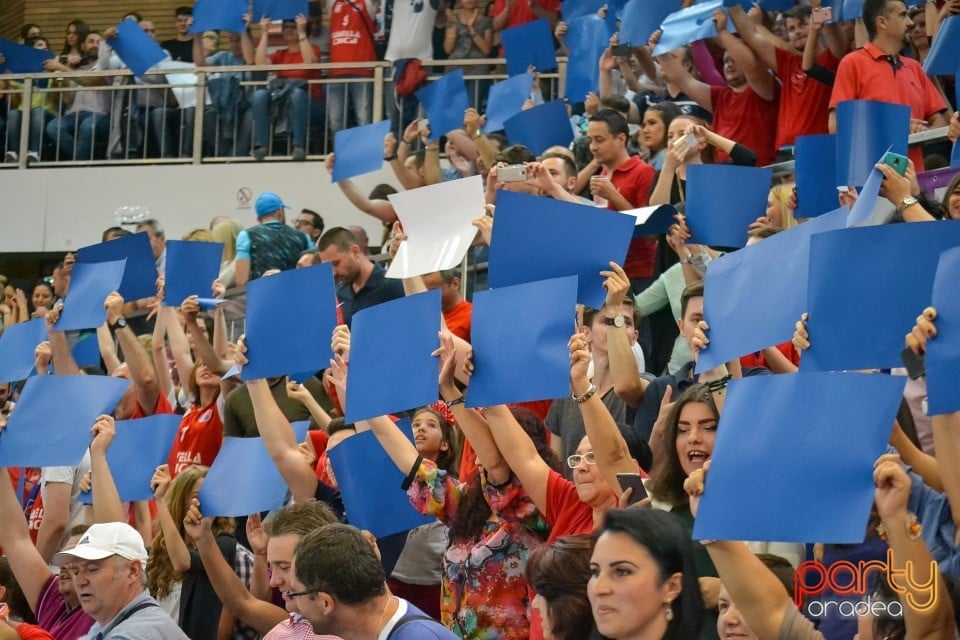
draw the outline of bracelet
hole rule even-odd
[[[918,539],[922,535],[923,528],[915,514],[911,512],[907,512],[906,532],[909,540],[913,541]],[[881,523],[877,525],[876,530],[882,541],[887,541],[888,535],[885,526]]]
[[[394,153],[388,156],[384,156],[383,160],[387,162],[390,162],[398,159],[398,153]]]
[[[412,146],[413,143],[404,138],[402,138],[401,142],[409,146]]]
[[[591,398],[595,395],[597,391],[597,387],[591,383],[587,391],[581,396],[577,396],[575,393],[570,396],[577,405],[582,404]]]
[[[713,393],[722,390],[726,388],[727,384],[731,378],[731,374],[728,374],[717,380],[705,383],[710,392]]]
[[[456,405],[465,403],[465,397],[466,396],[462,395],[457,398],[446,402],[447,408],[451,408]]]

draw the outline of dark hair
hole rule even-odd
[[[350,250],[351,246],[355,245],[359,246],[359,242],[355,235],[347,229],[343,227],[334,227],[324,232],[318,241],[317,246],[317,250],[321,252],[334,245],[342,251],[346,252]]]
[[[82,536],[88,530],[90,525],[86,524],[79,524],[74,526],[70,529],[68,533],[68,537]]]
[[[530,149],[523,145],[517,144],[513,144],[501,150],[497,157],[497,162],[504,162],[509,165],[521,164],[536,161],[536,157]]]
[[[311,217],[312,223],[313,226],[318,229],[322,232],[325,226],[323,218],[316,212],[306,208],[301,209],[301,214],[307,215]]]
[[[812,14],[812,7],[808,5],[797,5],[784,12],[784,19],[795,19],[801,21],[809,21]]]
[[[180,6],[175,9],[175,17],[184,16],[193,16],[193,11],[192,7],[188,6]]]
[[[494,133],[484,134],[488,141],[495,143],[498,150],[501,150],[509,146],[509,142],[508,138],[504,135],[500,133],[492,132]]]
[[[679,431],[678,424],[682,411],[688,404],[701,403],[706,404],[718,420],[720,415],[710,391],[706,385],[695,384],[684,391],[675,403],[667,418],[666,432],[663,440],[664,444],[659,457],[655,462],[652,477],[647,487],[650,494],[674,508],[685,508],[689,503],[688,496],[682,487],[687,476],[677,455],[676,446]]]
[[[587,584],[591,575],[590,561],[594,543],[594,536],[587,534],[561,536],[550,543],[536,548],[526,561],[525,574],[528,583],[546,602],[554,637],[560,640],[582,640],[589,637],[594,629],[592,611],[587,594]]]
[[[759,553],[755,555],[780,581],[786,589],[791,599],[794,599],[795,581],[795,570],[792,564],[786,559],[778,555],[763,553]]]
[[[685,316],[689,300],[696,297],[703,297],[704,293],[704,285],[702,281],[698,281],[690,284],[685,287],[681,295],[681,314],[680,319],[684,318]]]
[[[368,197],[372,200],[388,200],[388,195],[397,194],[397,189],[388,184],[383,183],[375,186],[371,191]]]
[[[960,174],[957,174],[948,185],[944,194],[943,202],[942,203],[945,210],[945,217],[950,220],[949,207],[949,200],[952,194],[960,188]]]
[[[6,603],[11,613],[16,617],[29,624],[36,624],[36,620],[33,612],[10,566],[9,561],[6,556],[0,556],[0,585],[6,589],[7,593]]]
[[[655,150],[651,148],[651,152],[658,152],[667,145],[667,132],[673,119],[681,115],[679,108],[673,102],[667,101],[662,102],[650,105],[646,108],[645,114],[654,111],[659,113],[664,126],[664,133],[660,148]]]
[[[282,22],[282,28],[296,27],[296,20],[292,19],[283,19]],[[304,31],[308,38],[311,34],[311,24],[309,20],[305,26]]]
[[[435,462],[438,468],[444,470],[451,476],[457,476],[459,472],[459,464],[461,453],[460,434],[458,428],[446,420],[443,415],[429,406],[424,406],[413,412],[412,419],[422,413],[429,413],[436,418],[440,426],[442,438],[448,444],[447,451],[440,451]]]
[[[109,236],[113,235],[115,239],[125,237],[132,234],[129,230],[119,226],[115,226],[107,228],[103,232],[101,238],[101,242],[106,242]]]
[[[149,228],[152,234],[153,235],[159,237],[165,237],[165,233],[161,224],[156,219],[148,218],[139,222],[136,227],[137,232]]]
[[[143,15],[136,11],[130,11],[123,15],[124,20],[130,17],[133,17],[137,23],[141,22],[143,19]]]
[[[75,19],[67,24],[67,30],[72,26],[74,27],[77,35],[78,48],[82,47],[83,44],[90,32],[90,27],[86,22],[80,19]],[[60,54],[64,56],[70,54],[71,50],[65,39],[64,46]]]
[[[682,573],[681,593],[670,604],[673,614],[662,640],[686,640],[698,637],[703,618],[703,603],[695,565],[694,552],[689,533],[683,529],[673,515],[657,509],[625,509],[608,511],[598,533],[598,537],[608,533],[620,533],[628,536],[645,549],[660,569],[660,583],[676,573]]]
[[[357,432],[354,423],[348,423],[341,417],[335,417],[329,423],[326,430],[328,437],[333,435],[341,431],[348,431],[346,430]]]
[[[315,530],[329,524],[337,523],[337,518],[326,503],[317,501],[307,501],[309,502],[294,503],[282,508],[274,513],[268,520],[263,523],[264,532],[270,537],[277,537],[285,535],[294,535],[302,537]]]
[[[357,528],[348,525],[330,523],[307,534],[298,546],[295,559],[296,576],[308,589],[321,591],[330,595],[340,602],[349,605],[362,604],[386,593],[386,578],[383,567],[371,544]]]
[[[629,115],[631,103],[626,97],[618,94],[612,94],[601,99],[600,104],[602,107],[612,109],[622,114]]]
[[[25,41],[28,40],[28,35],[31,29],[35,28],[42,30],[39,24],[35,23],[27,23],[22,26],[20,33],[20,38]],[[35,40],[38,38],[33,38],[29,40]]]
[[[629,307],[632,311],[631,316],[634,328],[639,327],[641,320],[641,314],[635,300],[632,296],[627,296],[624,300],[622,304]],[[590,307],[584,307],[583,312],[583,323],[584,327],[589,327],[600,310],[594,309]]]
[[[569,177],[577,177],[578,172],[577,167],[573,160],[568,155],[558,152],[550,152],[544,154],[540,160],[555,159],[560,159],[562,162],[565,174]]]
[[[887,17],[889,10],[889,4],[891,0],[865,0],[862,9],[862,19],[868,35],[868,39],[871,41],[875,39],[877,35],[877,27],[876,22],[879,17]]]
[[[492,511],[482,489],[480,475],[476,474],[465,484],[456,514],[452,519],[449,530],[449,540],[454,541],[469,542],[482,532]],[[549,445],[547,439],[547,430],[543,422],[528,410],[513,406],[510,411],[523,429],[533,442],[539,455],[551,469],[561,472],[560,461]]]
[[[52,285],[44,280],[37,280],[31,289],[30,304],[32,307],[32,296],[33,290],[40,286],[45,287],[49,291],[51,296],[54,301],[57,297],[53,289]]]
[[[589,122],[602,122],[606,123],[610,134],[615,137],[622,134],[624,137],[624,144],[629,136],[629,127],[626,118],[619,112],[612,109],[606,108],[600,110],[598,113],[590,118]]]
[[[319,264],[322,262],[322,259],[317,251],[313,249],[308,249],[301,252],[299,257],[307,256],[308,254],[311,258],[313,266]]]

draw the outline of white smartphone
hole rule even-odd
[[[497,169],[497,179],[501,182],[521,182],[527,180],[527,167],[521,164],[515,165],[508,165]]]

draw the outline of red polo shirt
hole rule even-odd
[[[942,98],[917,61],[903,56],[898,56],[900,67],[895,70],[886,53],[869,41],[864,47],[845,56],[840,62],[829,105],[832,110],[841,102],[849,100],[870,100],[910,106],[911,118],[925,121],[935,114],[947,108]],[[919,146],[912,146],[909,154],[915,165],[918,173],[924,169],[922,150]]]
[[[620,194],[635,208],[647,206],[656,171],[637,156],[631,156],[628,160],[615,169],[610,176],[610,181]],[[656,239],[640,238],[632,238],[623,268],[629,278],[652,278],[656,253]],[[608,203],[608,209],[617,210],[613,203]],[[605,168],[600,175],[605,176],[609,173]]]
[[[777,75],[782,84],[777,127],[776,148],[794,144],[797,136],[828,133],[829,104],[831,95],[831,86],[811,78],[802,69],[802,55],[776,48]],[[817,64],[835,72],[840,62],[828,48],[817,57]]]
[[[710,87],[713,110],[713,128],[716,133],[748,148],[757,154],[757,166],[765,166],[773,163],[776,153],[776,137],[779,97],[780,91],[778,86],[773,100],[768,101],[760,96],[749,87],[739,93],[728,87]],[[719,162],[726,162],[730,157],[724,152],[718,149],[717,154]]]

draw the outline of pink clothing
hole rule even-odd
[[[263,640],[342,640],[336,636],[328,635],[317,635],[313,633],[312,626],[306,619],[298,615],[293,615],[287,620],[280,623],[270,630],[263,638]]]
[[[58,640],[78,640],[85,637],[87,633],[94,623],[93,619],[78,607],[70,610],[58,589],[58,576],[51,575],[43,589],[34,609],[38,625],[47,631]]]

